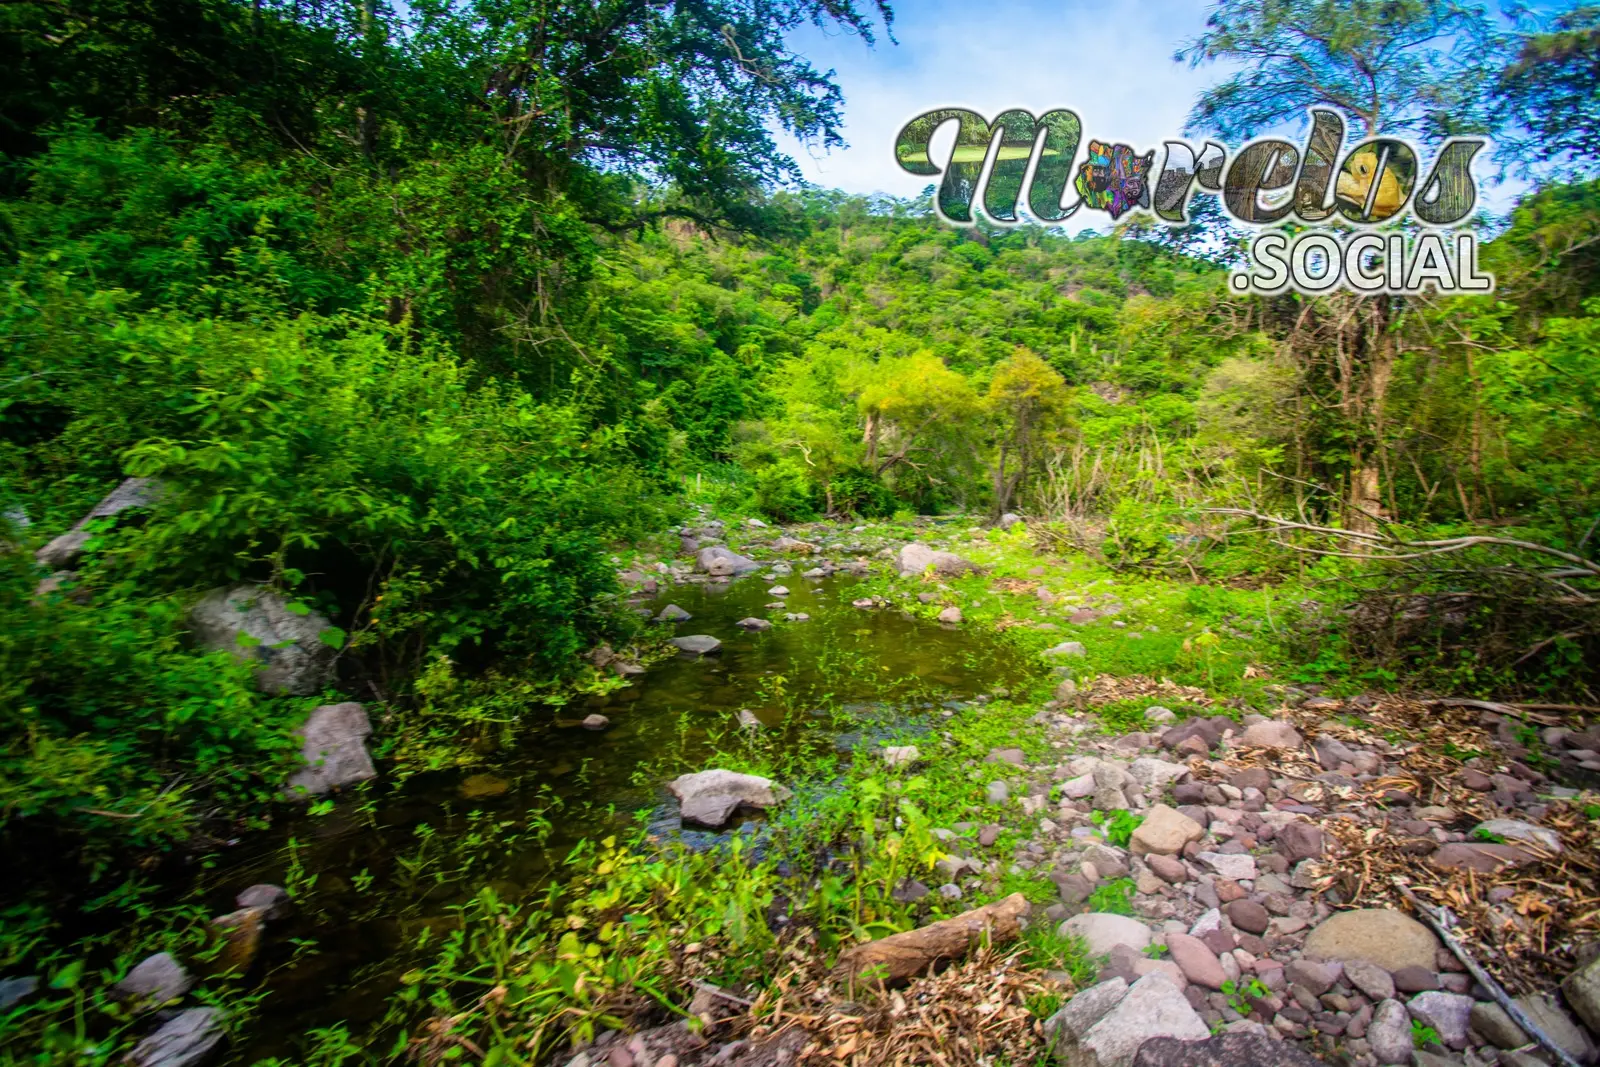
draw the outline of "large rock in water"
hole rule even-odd
[[[921,576],[931,567],[936,574],[942,577],[949,577],[981,572],[982,568],[976,564],[952,553],[937,551],[926,545],[913,541],[902,548],[898,558],[898,569],[901,576]]]
[[[721,647],[722,642],[717,638],[707,635],[688,635],[671,639],[670,643],[682,652],[693,655],[707,655],[718,651]]]
[[[170,953],[160,952],[147,957],[133,968],[113,988],[116,995],[148,1007],[159,1007],[184,995],[192,985],[192,980],[183,967]]]
[[[1324,1067],[1323,1062],[1310,1055],[1291,1042],[1272,1039],[1258,1032],[1222,1033],[1203,1041],[1188,1041],[1167,1037],[1153,1038],[1141,1046],[1132,1063],[1132,1067]]]
[[[668,784],[668,789],[679,800],[682,821],[715,829],[725,825],[735,810],[742,805],[765,809],[787,800],[792,794],[789,790],[764,777],[739,773],[723,769],[713,769],[684,775]]]
[[[1335,914],[1314,929],[1308,936],[1304,946],[1304,955],[1313,959],[1334,961],[1365,960],[1392,972],[1411,965],[1433,970],[1440,943],[1436,936],[1425,926],[1401,912],[1389,909],[1359,909]]]
[[[332,627],[330,621],[313,610],[297,615],[281,595],[255,585],[243,584],[211,591],[191,609],[189,622],[195,638],[204,648],[229,651],[237,660],[258,662],[257,684],[263,691],[278,695],[311,696],[331,683],[337,651],[320,637]]]
[[[289,779],[285,792],[292,798],[306,798],[376,777],[377,772],[365,747],[365,739],[371,732],[370,722],[362,705],[354,701],[331,705],[324,705],[314,709],[300,733],[302,740],[302,757],[308,765]]]
[[[220,1010],[213,1008],[192,1008],[178,1014],[140,1042],[128,1056],[127,1061],[135,1067],[189,1067],[202,1061],[220,1041],[223,1035]]]
[[[1131,1067],[1139,1050],[1148,1040],[1165,1037],[1186,1041],[1204,1041],[1211,1033],[1174,981],[1162,973],[1155,972],[1142,977],[1130,987],[1125,997],[1085,1028],[1081,1017],[1073,1019],[1071,1025],[1060,1025],[1055,1032],[1057,1054],[1064,1067]],[[1079,996],[1087,997],[1101,987],[1096,987]],[[1070,1002],[1062,1011],[1067,1013],[1073,1007]]]
[[[36,552],[35,557],[38,562],[53,569],[66,569],[75,562],[92,535],[86,528],[91,520],[116,516],[127,510],[150,507],[157,502],[163,491],[163,483],[151,478],[128,478],[97,504],[70,530],[54,539]]]
[[[721,577],[738,576],[760,569],[761,565],[755,561],[734,552],[725,546],[713,545],[699,550],[696,560],[697,568],[713,576]]]

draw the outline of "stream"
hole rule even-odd
[[[203,877],[204,901],[221,912],[233,910],[232,895],[258,881],[287,886],[297,899],[293,915],[270,926],[254,971],[261,997],[256,1022],[234,1042],[237,1063],[293,1054],[306,1030],[344,1021],[354,1033],[381,1017],[421,933],[444,934],[457,925],[451,908],[489,884],[503,900],[519,901],[541,886],[576,841],[627,828],[640,810],[648,810],[651,831],[704,846],[717,835],[681,828],[664,783],[677,774],[706,767],[713,752],[753,743],[782,745],[789,754],[847,753],[898,730],[914,730],[940,706],[1022,683],[1030,672],[1024,656],[990,633],[923,621],[895,608],[855,609],[861,580],[778,578],[756,574],[730,582],[670,586],[648,605],[654,611],[675,602],[692,616],[670,627],[676,635],[707,634],[723,641],[720,652],[704,657],[680,655],[652,665],[626,689],[585,699],[552,715],[538,706],[514,743],[470,767],[428,772],[337,801],[330,811],[294,816],[231,853]],[[773,629],[747,633],[734,623],[749,616],[772,619]],[[581,718],[596,711],[611,720],[604,731],[582,729]],[[767,607],[775,580],[790,588],[781,607]],[[753,712],[761,727],[739,727],[739,711]],[[736,822],[730,833],[757,833],[756,822]],[[782,622],[784,612],[809,614],[810,622]]]

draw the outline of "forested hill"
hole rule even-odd
[[[1537,26],[1434,0],[1396,5],[1221,0],[1185,57],[1238,69],[1196,103],[1194,129],[1236,143],[1330,101],[1322,87],[1372,82],[1372,120],[1433,145],[1450,132],[1490,130],[1530,189],[1504,219],[1478,218],[1494,296],[1234,295],[1224,283],[1242,238],[1202,206],[1194,226],[1168,232],[1131,219],[1078,238],[1036,226],[952,228],[930,215],[928,196],[899,201],[805,188],[771,130],[826,148],[842,145],[843,91],[785,43],[811,23],[889,48],[893,14],[882,0],[408,0],[5,0],[0,6],[0,825],[0,898],[0,975],[55,975],[61,984],[13,1018],[47,1060],[121,1056],[136,1029],[114,995],[77,985],[87,965],[110,983],[173,929],[217,954],[199,907],[174,887],[253,834],[309,815],[284,800],[312,709],[342,708],[370,731],[384,788],[498,758],[585,701],[605,701],[671,649],[642,598],[690,575],[699,538],[812,521],[859,577],[915,540],[1025,526],[993,550],[1002,588],[989,590],[959,559],[966,607],[1028,664],[1011,708],[971,733],[976,761],[1063,686],[1023,638],[1123,610],[1111,583],[1129,583],[1165,612],[1092,670],[1128,667],[1216,712],[1267,709],[1266,684],[1429,693],[1593,710],[1600,663],[1600,182],[1595,182],[1596,12],[1582,5]],[[829,938],[857,938],[913,915],[889,881],[873,919],[830,873],[816,905]],[[883,586],[846,601],[876,612],[898,596],[908,622],[959,624],[958,593]],[[810,714],[774,665],[750,680],[751,704]],[[268,639],[214,625],[205,612],[238,595]],[[838,840],[805,843],[813,857],[900,808],[836,813]],[[965,821],[967,772],[952,762],[944,815]],[[407,984],[401,1049],[427,1018]],[[1025,627],[998,596],[1040,596]],[[659,963],[690,920],[651,935]],[[603,997],[562,1042],[617,1007]],[[568,942],[540,925],[537,953]]]

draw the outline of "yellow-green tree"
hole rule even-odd
[[[985,409],[994,431],[994,450],[990,466],[995,515],[1011,509],[1027,479],[1037,465],[1045,443],[1067,425],[1069,390],[1062,376],[1030,350],[1020,347],[995,368],[985,400]]]

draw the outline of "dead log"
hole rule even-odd
[[[1022,919],[1031,907],[1022,893],[1015,893],[1002,900],[917,929],[896,934],[846,950],[835,965],[835,976],[848,981],[863,980],[874,986],[900,984],[928,970],[933,964],[962,957],[973,947],[985,941],[996,944],[1014,939],[1020,932]]]

